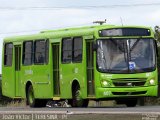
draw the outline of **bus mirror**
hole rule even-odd
[[[157,57],[159,57],[159,53],[158,48],[157,41],[155,40],[156,51]]]
[[[160,30],[160,26],[156,26],[154,27],[155,31],[155,39],[159,42]]]

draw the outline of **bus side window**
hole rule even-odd
[[[46,50],[45,49],[46,45],[46,41],[44,40],[39,40],[35,41],[35,58],[34,56],[35,60],[34,58],[34,63],[38,64],[42,64],[45,63],[45,54]]]
[[[46,40],[45,47],[45,61],[47,65],[49,61],[49,40]]]
[[[62,41],[62,63],[70,63],[72,60],[72,39],[70,38],[64,38]]]
[[[83,42],[82,37],[75,37],[73,40],[73,62],[77,62],[76,63],[78,62],[82,62],[82,56],[83,46]]]
[[[13,50],[13,44],[11,43],[6,43],[4,47],[4,65],[7,66],[12,66],[12,62]]]
[[[26,65],[31,65],[32,64],[32,60],[33,46],[33,42],[31,41],[26,41],[28,42],[24,42],[23,45],[23,64]]]

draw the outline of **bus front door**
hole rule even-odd
[[[59,78],[60,80],[59,73],[59,47],[60,47],[59,43],[56,43],[52,44],[52,54],[53,68],[53,92],[55,97],[60,95],[60,82]]]
[[[88,97],[93,97],[95,95],[94,82],[94,65],[93,67],[94,63],[93,59],[94,61],[93,57],[94,59],[93,54],[92,41],[91,40],[87,40],[86,43],[86,59],[87,67],[86,65],[87,71],[87,93]]]
[[[20,63],[21,59],[21,46],[20,45],[16,45],[15,47],[14,45],[15,51],[15,91],[16,95],[15,93],[16,97],[19,97],[21,93],[20,88],[21,84],[20,83],[20,69],[21,63],[20,65],[21,61]]]

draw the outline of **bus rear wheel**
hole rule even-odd
[[[72,107],[87,107],[88,105],[89,100],[85,99],[83,99],[81,95],[80,87],[78,84],[72,91],[72,99],[70,103]]]
[[[34,92],[32,85],[30,85],[27,92],[27,101],[30,107],[45,107],[47,102],[46,100],[39,99],[35,99]]]

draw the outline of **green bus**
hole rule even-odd
[[[26,98],[26,103],[32,107],[44,107],[49,99],[57,102],[65,100],[73,107],[87,107],[89,100],[93,100],[97,101],[104,100],[115,100],[119,103],[123,103],[130,107],[136,106],[138,98],[149,96],[157,96],[158,92],[158,81],[157,58],[157,48],[156,41],[154,38],[154,32],[150,27],[138,26],[125,26],[103,25],[95,25],[97,26],[92,26],[73,28],[54,30],[42,31],[38,34],[22,36],[10,37],[4,39],[2,61],[2,91],[3,95],[12,98]]]

